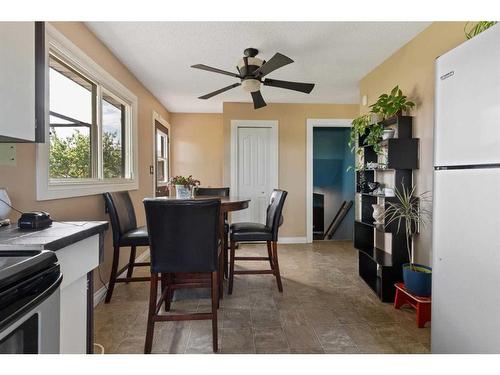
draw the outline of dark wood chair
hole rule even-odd
[[[151,353],[155,322],[164,321],[195,320],[212,319],[213,348],[214,353],[218,351],[217,313],[218,303],[218,281],[221,264],[222,255],[220,251],[219,228],[220,200],[216,199],[198,200],[175,200],[145,199],[144,203],[146,214],[146,218],[150,241],[151,263],[151,282],[147,329],[144,352]],[[173,290],[180,288],[207,288],[211,288],[211,312],[203,313],[175,314],[160,314],[161,307],[165,303],[165,311],[169,311]],[[160,280],[162,293],[157,302],[158,284]]]
[[[275,189],[271,195],[269,205],[267,209],[266,224],[245,222],[232,224],[230,228],[230,260],[229,281],[228,294],[232,294],[233,289],[234,275],[259,274],[271,274],[275,275],[279,292],[283,291],[279,268],[277,248],[278,231],[283,221],[282,212],[285,200],[288,193],[286,191]],[[236,244],[239,242],[267,242],[268,257],[235,257]],[[269,261],[270,265],[270,269],[266,270],[248,270],[234,271],[234,265],[236,260],[243,261]]]
[[[229,197],[230,195],[230,187],[220,187],[215,188],[209,187],[196,187],[195,190],[195,196],[206,196]],[[224,226],[225,234],[223,247],[224,251],[224,274],[227,278],[228,275],[229,257],[228,258],[229,246],[229,229],[228,216],[226,212],[225,217],[225,228]]]
[[[149,237],[145,226],[139,227],[137,225],[134,208],[128,192],[108,192],[103,194],[106,210],[109,215],[111,223],[113,235],[113,245],[114,249],[110,279],[105,299],[105,303],[109,303],[113,293],[115,283],[120,282],[139,282],[150,281],[149,277],[132,277],[134,268],[138,266],[149,266],[150,262],[135,262],[136,256],[136,248],[139,246],[149,246]],[[120,251],[124,247],[131,247],[129,261],[122,269],[118,270]],[[118,278],[126,269],[127,273],[125,278]]]

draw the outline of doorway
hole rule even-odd
[[[311,243],[315,239],[352,240],[353,233],[355,181],[354,174],[354,155],[350,150],[348,143],[351,123],[351,119],[308,119],[307,124],[307,146],[306,221],[306,228],[307,242]]]
[[[265,223],[267,207],[272,190],[278,187],[278,156],[277,121],[258,121],[232,120],[231,125],[231,194],[251,198],[249,209],[232,213],[232,222],[252,222]]]
[[[153,166],[152,171],[153,176],[154,196],[168,196],[168,180],[170,176],[170,128],[168,123],[162,118],[155,113],[153,115],[153,135],[154,143]]]

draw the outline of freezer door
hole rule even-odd
[[[433,353],[500,353],[500,168],[491,169],[440,170],[434,172],[433,243],[433,271],[431,344]]]
[[[435,103],[434,166],[487,164],[500,163],[500,25],[497,25],[477,36],[438,58],[436,64],[436,98]]]

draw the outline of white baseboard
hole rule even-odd
[[[279,237],[278,242],[278,243],[287,244],[300,244],[307,243],[307,239],[304,235],[304,237]]]
[[[108,282],[98,290],[94,293],[94,298],[93,304],[94,302],[94,308],[101,302],[104,300],[107,290],[109,283],[110,282]],[[147,250],[137,257],[136,258],[136,262],[144,262],[149,256],[149,250]],[[126,276],[126,271],[123,272],[123,273],[119,275],[119,277]]]

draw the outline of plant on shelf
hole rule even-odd
[[[417,295],[426,296],[430,295],[431,285],[431,268],[414,262],[412,247],[413,237],[420,225],[425,226],[426,222],[431,216],[431,212],[428,208],[430,201],[429,191],[416,195],[416,187],[407,188],[403,185],[401,190],[395,189],[396,202],[387,202],[388,207],[385,211],[386,226],[389,226],[392,222],[397,222],[397,232],[399,233],[404,230],[408,255],[409,263],[403,264],[403,276],[406,288],[412,293]]]
[[[373,147],[373,149],[377,154],[381,153],[382,148],[379,142],[381,139],[384,128],[383,124],[379,123],[371,124],[371,117],[372,119],[371,112],[358,117],[352,121],[352,125],[351,130],[349,141],[349,146],[354,153],[355,150],[358,155],[361,155],[362,151],[361,147],[357,143],[360,137],[364,136],[363,146],[364,145]]]
[[[467,22],[464,27],[464,32],[467,39],[470,39],[476,36],[484,31],[488,29],[497,23],[497,21],[479,21],[473,26],[469,29],[468,29],[470,22]]]
[[[191,174],[188,176],[175,176],[170,178],[168,184],[175,186],[176,190],[176,194],[177,198],[187,199],[192,198],[193,194],[193,188],[200,185],[200,181],[193,178]]]
[[[370,114],[366,114],[358,117],[353,120],[351,124],[352,125],[348,145],[354,153],[355,149],[357,153],[360,154],[362,150],[359,148],[357,148],[357,143],[360,137],[365,135],[367,130],[370,125],[371,118]]]
[[[382,147],[380,143],[384,131],[384,127],[382,123],[376,123],[369,126],[369,131],[364,141],[364,144],[372,147],[374,152],[380,155],[382,152]]]
[[[401,114],[408,111],[415,106],[414,102],[408,100],[406,95],[403,95],[403,93],[399,86],[395,86],[389,94],[385,94],[380,95],[378,99],[375,103],[370,106],[372,113],[379,114],[385,119],[393,116],[397,114]]]

